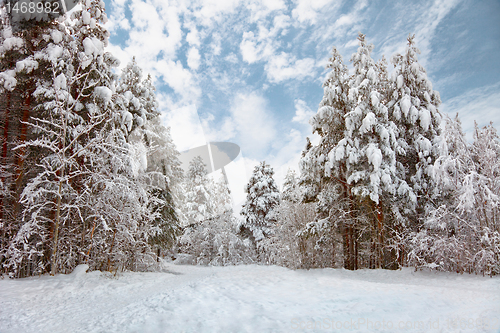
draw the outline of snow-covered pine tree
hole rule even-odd
[[[299,165],[301,174],[299,184],[304,190],[304,198],[306,202],[315,201],[318,212],[317,221],[308,225],[301,233],[301,237],[308,239],[320,235],[321,244],[317,244],[319,249],[322,244],[331,247],[333,240],[337,238],[338,229],[334,226],[338,213],[333,207],[346,211],[351,211],[352,199],[350,193],[350,187],[347,182],[346,163],[339,159],[332,158],[335,151],[333,150],[344,138],[346,130],[345,116],[352,110],[353,102],[349,97],[349,77],[347,68],[337,50],[333,48],[331,57],[327,66],[331,70],[323,84],[324,94],[317,113],[310,120],[313,132],[318,134],[320,138],[318,145],[313,146],[309,140]],[[343,224],[341,232],[344,236],[343,243],[346,253],[345,268],[352,268],[354,264],[355,244],[354,245],[355,231],[348,219],[343,219]],[[334,259],[330,258],[326,260],[331,263]]]
[[[241,233],[257,242],[262,239],[271,232],[271,226],[276,222],[274,208],[279,204],[280,198],[280,194],[273,177],[274,172],[271,166],[264,161],[258,164],[254,169],[251,177],[245,188],[247,195],[246,201],[242,208],[240,214],[244,216],[245,220],[241,226]]]
[[[151,81],[151,77],[149,75],[146,80],[142,80],[142,70],[137,64],[134,57],[132,61],[122,71],[117,88],[117,93],[122,97],[117,100],[121,113],[124,129],[128,134],[138,128],[143,128],[147,121],[159,116],[158,105],[155,95],[155,89]]]
[[[405,204],[394,207],[412,221],[414,227],[425,212],[428,202],[428,198],[433,189],[433,181],[429,174],[430,168],[434,163],[439,155],[439,151],[437,138],[440,132],[439,125],[441,121],[441,116],[438,110],[441,100],[438,92],[434,91],[424,68],[418,61],[417,54],[421,53],[415,45],[415,35],[409,35],[406,51],[402,54],[397,54],[391,59],[396,69],[392,72],[388,92],[389,119],[397,125],[397,146],[395,147],[398,177],[403,180],[398,189],[398,193],[408,193]]]
[[[171,138],[169,129],[162,124],[154,89],[150,75],[143,81],[141,68],[137,65],[135,58],[123,70],[118,82],[116,104],[121,116],[121,129],[126,135],[128,144],[133,148],[131,152],[142,154],[141,158],[147,166],[143,171],[141,178],[148,191],[151,202],[150,209],[159,214],[159,217],[155,219],[154,226],[158,232],[150,241],[157,246],[159,250],[169,248],[173,245],[175,238],[179,231],[178,227],[179,217],[183,216],[175,206],[180,200],[181,183],[183,176],[180,166],[179,155]]]
[[[301,235],[302,230],[307,229],[306,225],[315,220],[316,214],[315,203],[304,203],[300,201],[301,195],[301,189],[296,183],[295,172],[288,170],[287,179],[280,203],[273,209],[276,222],[271,227],[271,233],[258,242],[259,257],[260,261],[266,264],[278,265],[296,269],[297,268],[326,267],[331,263],[331,247],[326,246],[316,247],[317,242],[324,246],[323,240],[327,242],[332,239],[330,234],[323,238],[310,234],[298,237],[297,234]]]
[[[309,138],[300,163],[300,178],[299,183],[305,190],[305,201],[315,200],[324,183],[329,181],[325,177],[337,178],[341,184],[346,184],[345,171],[345,166],[339,165],[335,167],[331,167],[327,170],[325,165],[328,159],[328,155],[333,147],[342,139],[345,131],[345,124],[344,117],[351,109],[352,103],[348,98],[349,90],[348,79],[348,70],[336,48],[333,48],[331,57],[327,66],[331,70],[326,79],[323,85],[324,91],[324,95],[319,107],[317,114],[310,119],[313,133],[317,133],[320,137],[320,141],[317,145],[313,146],[309,140]]]
[[[341,161],[346,164],[347,180],[352,195],[361,205],[371,218],[371,251],[370,267],[385,267],[383,248],[385,235],[388,226],[384,225],[390,220],[384,217],[390,211],[398,180],[395,173],[395,167],[396,163],[394,150],[396,135],[396,130],[393,123],[389,121],[387,108],[384,102],[384,97],[380,91],[383,86],[383,73],[371,58],[372,44],[368,45],[365,40],[365,35],[359,33],[358,40],[360,45],[357,52],[350,57],[354,68],[354,73],[350,80],[349,98],[353,104],[353,110],[346,114],[345,119],[346,130],[344,139],[340,141],[331,154],[331,160]],[[355,261],[353,266],[355,270],[357,266]]]
[[[142,141],[127,142],[128,130],[124,132],[124,119],[117,104],[123,96],[115,94],[116,77],[111,68],[118,65],[118,61],[104,49],[109,34],[102,25],[106,20],[103,1],[86,0],[82,4],[82,9],[72,12],[72,22],[67,21],[39,38],[45,42],[33,56],[39,65],[25,61],[15,67],[21,72],[43,68],[44,75],[33,76],[38,88],[31,96],[39,113],[29,123],[37,137],[18,143],[16,151],[32,147],[36,154],[31,155],[38,164],[37,172],[24,189],[21,200],[24,218],[17,231],[10,236],[5,267],[16,277],[45,272],[51,260],[52,272],[72,270],[76,264],[85,261],[94,269],[146,269],[156,262],[156,256],[150,244],[151,239],[165,234],[165,227],[156,223],[164,212],[154,207],[164,205],[170,199],[155,197],[153,202],[149,191],[155,186],[146,170],[148,149]],[[152,109],[150,88],[145,90],[149,95],[144,97],[144,103]]]

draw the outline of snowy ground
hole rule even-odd
[[[414,272],[410,269],[399,271],[370,270],[350,271],[327,269],[304,271],[294,271],[278,267],[254,266],[220,267],[197,267],[166,264],[166,273],[125,273],[114,276],[96,272],[14,280],[0,279],[0,332],[262,332],[500,332],[500,278],[492,278],[444,273]]]

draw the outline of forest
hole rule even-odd
[[[180,263],[217,266],[249,264],[276,265],[292,268],[397,269],[404,267],[486,275],[500,275],[500,140],[493,124],[481,128],[476,125],[472,142],[467,141],[458,116],[452,118],[439,111],[441,101],[418,58],[419,51],[413,35],[408,36],[406,51],[390,57],[390,66],[385,58],[376,61],[370,57],[374,46],[360,32],[357,52],[351,56],[352,73],[334,46],[327,67],[329,73],[323,84],[324,94],[316,113],[310,120],[313,134],[319,135],[319,142],[305,141],[297,172],[289,170],[281,190],[276,183],[272,166],[263,161],[255,168],[246,188],[247,198],[240,213],[233,211],[228,184],[209,175],[201,158],[194,158],[185,174],[167,124],[163,123],[152,77],[144,74],[134,60],[119,71],[119,60],[106,50],[110,34],[103,25],[107,22],[103,0],[85,0],[71,15],[48,21],[29,20],[20,27],[12,25],[2,7],[0,42],[0,274],[14,278],[71,272],[79,264],[88,264],[93,271],[155,271],[164,259],[174,259]]]

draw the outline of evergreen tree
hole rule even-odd
[[[263,161],[259,165],[255,167],[252,175],[245,189],[247,194],[246,201],[242,208],[241,213],[245,218],[245,220],[241,227],[241,231],[257,241],[263,239],[266,235],[270,233],[272,225],[276,222],[274,208],[279,204],[280,196],[278,188],[273,178],[274,170]]]
[[[295,171],[289,168],[285,176],[281,198],[282,200],[287,201],[294,203],[297,203],[301,201],[301,196],[297,178]]]
[[[428,79],[424,68],[418,61],[417,54],[421,53],[414,44],[415,35],[408,35],[408,45],[404,54],[397,54],[391,59],[396,69],[392,72],[388,94],[388,103],[390,118],[396,125],[397,145],[395,149],[396,155],[398,176],[404,181],[397,192],[408,192],[410,198],[402,208],[401,213],[411,216],[421,217],[427,205],[427,200],[432,189],[433,183],[429,173],[432,165],[439,155],[439,151],[437,139],[439,135],[439,126],[441,119],[438,109],[441,102],[439,93],[433,90],[431,83]],[[418,207],[418,215],[414,214]],[[413,222],[417,222],[414,217]]]
[[[211,188],[210,192],[212,193],[211,197],[212,203],[213,208],[214,206],[214,216],[221,215],[227,212],[232,212],[232,201],[229,188],[223,176],[216,181],[211,181]]]
[[[197,223],[214,216],[215,210],[212,200],[211,186],[206,167],[201,157],[197,156],[190,162],[185,185],[185,190],[186,190],[184,207],[187,220],[189,224]]]
[[[180,263],[187,253],[189,259],[184,263],[216,266],[220,266],[244,264],[251,264],[256,262],[256,253],[253,244],[247,239],[241,239],[238,234],[236,219],[230,211],[224,213],[207,219],[199,223],[191,225],[185,228],[183,235],[179,239],[179,252],[177,256]]]

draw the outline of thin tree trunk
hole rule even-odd
[[[384,220],[382,207],[380,203],[379,202],[376,206],[377,228],[377,258],[378,256],[377,268],[380,268],[386,265],[383,262],[383,234]]]
[[[115,228],[113,233],[113,237],[112,242],[108,256],[107,267],[107,271],[110,271],[110,264],[111,260],[110,259],[113,249],[115,240],[116,232],[116,228]]]
[[[61,161],[61,174],[59,178],[58,197],[57,196],[56,213],[54,227],[54,232],[52,249],[51,264],[51,276],[55,275],[57,271],[56,267],[56,263],[58,240],[58,235],[59,231],[61,210],[62,192],[62,183],[64,179],[65,175],[65,150],[66,146],[65,143],[67,126],[67,121],[65,117],[61,111],[61,116],[63,120],[62,146],[61,148],[62,152]]]
[[[58,194],[57,203],[56,214],[54,227],[53,246],[52,244],[53,251],[52,249],[51,264],[51,274],[53,277],[56,273],[56,260],[57,252],[58,236],[60,220],[61,194],[62,196],[62,179],[60,179],[59,182]]]
[[[96,224],[96,217],[94,217],[94,220],[92,229],[91,233],[89,249],[86,255],[86,263],[88,263],[88,261],[90,253],[92,247],[93,235],[95,230]],[[83,247],[83,241],[82,243],[82,249]]]

